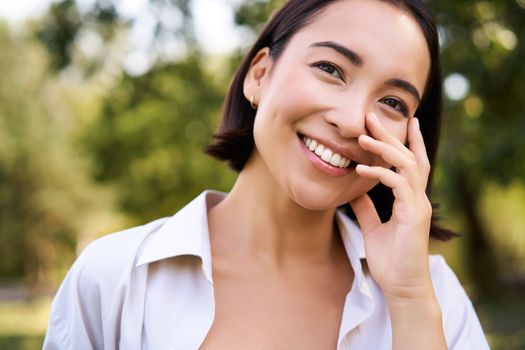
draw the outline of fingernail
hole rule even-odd
[[[357,164],[356,166],[356,170],[358,171],[363,170],[365,170],[370,167],[364,164]]]

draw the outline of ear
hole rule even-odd
[[[261,89],[264,85],[265,80],[269,77],[270,70],[273,64],[273,60],[270,55],[270,51],[268,47],[265,47],[258,52],[252,60],[248,72],[245,77],[243,87],[244,95],[248,101],[252,102],[256,105],[260,102]]]

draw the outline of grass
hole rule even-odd
[[[0,350],[32,350],[41,349],[43,344],[44,336],[42,335],[20,335],[16,336],[4,336],[0,337]]]
[[[44,298],[28,302],[21,300],[22,301],[0,302],[0,337],[10,336],[14,335],[21,336],[25,335],[30,336],[40,335],[45,333],[50,305],[50,298]]]
[[[509,296],[498,300],[488,301],[477,305],[477,311],[492,349],[495,350],[525,350],[525,298],[516,296]]]
[[[23,301],[0,302],[0,350],[30,350],[41,349],[46,328],[50,305],[50,298],[44,298],[29,302]]]
[[[30,350],[41,349],[47,324],[50,303],[50,299],[42,299],[31,302],[0,302],[0,350]],[[509,297],[477,304],[476,308],[492,350],[514,350],[525,349],[525,298]]]

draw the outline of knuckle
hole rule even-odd
[[[424,170],[429,173],[431,169],[431,165],[428,159],[426,157],[422,162],[422,164],[421,165]]]
[[[402,176],[398,176],[398,184],[403,187],[409,187],[410,185],[408,179]]]
[[[411,159],[407,161],[405,167],[413,171],[417,169],[418,169],[418,165],[415,159]]]

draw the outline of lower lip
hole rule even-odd
[[[298,140],[305,155],[311,162],[315,168],[324,173],[331,176],[335,177],[339,177],[344,176],[350,173],[353,168],[352,164],[347,168],[341,168],[333,166],[325,162],[318,157],[314,152],[310,151],[298,136]]]

